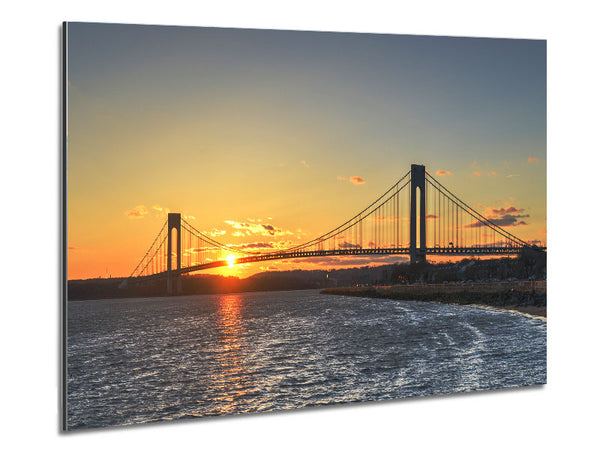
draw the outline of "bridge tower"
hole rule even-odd
[[[410,258],[410,263],[426,262],[426,223],[425,172],[425,165],[411,164],[411,171],[410,202],[410,244],[409,248]],[[417,223],[419,226],[419,240],[417,248]],[[417,219],[417,202],[419,202],[419,214]]]
[[[182,283],[180,271],[181,267],[181,213],[168,213],[167,236],[167,295],[173,295],[174,285],[176,289],[176,294],[181,294],[182,290]],[[172,230],[175,229],[177,234],[176,241],[176,262],[177,268],[175,272],[173,269],[172,259],[173,257],[173,241]]]

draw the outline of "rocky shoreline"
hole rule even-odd
[[[536,316],[546,317],[546,281],[510,281],[508,282],[489,282],[445,284],[404,285],[382,286],[370,286],[327,288],[320,292],[324,294],[415,301],[433,302],[462,305],[476,305],[516,311]]]

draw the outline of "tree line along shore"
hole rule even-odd
[[[451,284],[425,284],[381,286],[364,286],[325,288],[320,292],[324,294],[411,301],[433,302],[462,305],[480,305],[490,307],[517,311],[537,316],[546,317],[546,281],[528,281],[478,282]]]

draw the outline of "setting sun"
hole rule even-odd
[[[236,257],[232,254],[230,254],[225,258],[228,264],[228,267],[233,267],[236,263]]]

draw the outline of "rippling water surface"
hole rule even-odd
[[[70,302],[68,306],[68,427],[73,428],[119,425],[215,415],[278,410],[317,405],[396,398],[546,383],[546,322],[516,314],[471,307],[322,295],[316,290],[159,298]]]

